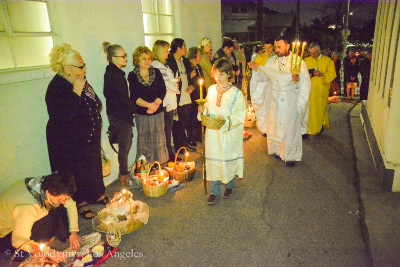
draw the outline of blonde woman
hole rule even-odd
[[[201,53],[201,59],[199,65],[200,65],[203,72],[205,88],[208,89],[212,84],[216,84],[211,74],[212,64],[211,65],[212,51],[212,43],[210,38],[206,37],[205,37],[200,40],[198,47],[200,49]]]
[[[149,162],[158,161],[161,163],[167,162],[168,158],[164,128],[163,100],[166,94],[165,83],[160,70],[151,66],[153,55],[149,48],[142,46],[138,46],[133,54],[133,58],[134,70],[130,72],[128,76],[130,95],[131,100],[137,105],[136,124],[138,134],[137,147],[137,159],[143,154]]]
[[[165,83],[166,93],[165,97],[163,101],[164,117],[164,130],[166,139],[166,143],[169,157],[169,161],[174,161],[174,152],[172,146],[172,130],[174,114],[177,108],[177,94],[180,94],[178,87],[178,83],[179,79],[175,78],[173,73],[171,69],[166,65],[166,60],[168,57],[168,52],[170,45],[167,41],[161,40],[157,40],[154,44],[152,49],[154,57],[154,59],[151,64],[155,68],[159,69],[161,73]]]
[[[109,200],[105,195],[105,189],[102,172],[100,139],[101,135],[102,119],[100,113],[102,103],[86,79],[86,65],[81,55],[66,43],[53,47],[50,56],[50,64],[52,69],[56,74],[51,81],[48,86],[45,98],[49,119],[46,130],[47,141],[50,164],[52,172],[66,172],[74,175],[77,191],[74,196],[80,215],[86,219],[92,219],[95,215],[89,208],[88,204],[108,204]]]

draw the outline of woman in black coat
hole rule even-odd
[[[128,156],[132,143],[133,134],[132,130],[135,111],[135,104],[130,100],[127,82],[125,78],[125,73],[121,68],[125,67],[127,62],[127,55],[122,47],[116,44],[112,45],[107,42],[103,42],[103,48],[106,54],[109,64],[106,68],[104,76],[104,95],[106,99],[106,110],[110,125],[115,127],[118,139],[119,182],[122,187],[126,186],[126,183],[129,177],[128,164]]]
[[[85,64],[80,54],[71,48],[69,44],[54,46],[50,54],[50,63],[53,70],[57,73],[48,86],[45,99],[49,116],[46,131],[48,149],[51,168],[52,172],[58,171],[70,173],[74,175],[77,191],[74,196],[80,215],[87,220],[96,216],[89,208],[88,204],[108,204],[109,200],[105,195],[105,189],[102,172],[101,151],[100,139],[101,135],[102,119],[100,113],[102,104],[93,89],[87,81],[85,76],[86,72]]]

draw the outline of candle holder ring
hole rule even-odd
[[[198,99],[194,101],[196,101],[196,102],[199,106],[203,106],[207,101],[206,99]]]

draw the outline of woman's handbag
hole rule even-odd
[[[117,153],[119,152],[115,149],[114,144],[118,144],[118,138],[117,131],[115,126],[110,124],[107,131],[109,142],[113,150]]]
[[[104,150],[101,148],[102,167],[103,178],[109,176],[111,172],[111,164],[110,160],[106,157]]]

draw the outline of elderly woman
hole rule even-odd
[[[169,161],[174,161],[174,153],[172,145],[172,130],[174,114],[176,114],[177,110],[177,94],[180,94],[178,87],[178,83],[179,79],[175,78],[174,74],[170,68],[166,64],[166,60],[168,57],[168,52],[170,45],[169,43],[163,40],[157,40],[154,44],[152,50],[154,58],[152,62],[152,67],[159,69],[161,73],[164,80],[166,89],[166,93],[165,97],[163,101],[164,121],[164,130],[166,139],[166,143],[169,156]]]
[[[214,78],[212,76],[211,72],[212,66],[211,62],[212,54],[212,43],[210,38],[206,37],[205,37],[200,40],[198,47],[200,49],[201,53],[201,59],[199,64],[201,67],[202,71],[204,75],[204,80],[205,88],[207,89],[213,84],[215,84]]]
[[[121,69],[126,66],[127,60],[127,55],[124,50],[120,45],[104,42],[103,47],[104,51],[107,55],[107,61],[109,62],[104,75],[104,95],[106,99],[106,103],[108,119],[111,126],[115,127],[118,139],[118,151],[119,173],[118,177],[121,186],[124,188],[129,177],[128,164],[128,156],[132,143],[133,134],[132,132],[133,122],[135,111],[135,104],[130,100],[127,82],[125,76],[125,72]]]
[[[133,54],[133,58],[134,70],[130,72],[128,76],[130,95],[131,100],[137,105],[136,124],[138,134],[137,159],[143,154],[149,162],[158,161],[164,164],[168,159],[168,154],[164,130],[164,117],[162,103],[166,94],[165,83],[160,70],[151,66],[153,55],[149,48],[142,46],[138,46]]]
[[[107,205],[109,201],[105,194],[105,189],[102,172],[100,137],[101,135],[102,119],[100,113],[102,103],[86,79],[86,68],[83,59],[79,53],[71,48],[68,43],[54,46],[50,54],[50,64],[52,69],[56,74],[51,81],[48,86],[45,98],[49,119],[46,130],[47,141],[50,164],[52,172],[61,171],[73,174],[77,189],[74,199],[78,204],[79,214],[86,219],[90,219],[95,216],[88,206],[90,203]]]
[[[70,246],[75,249],[80,249],[81,239],[77,234],[78,230],[78,215],[75,202],[70,198],[76,191],[74,179],[72,175],[64,173],[54,173],[50,175],[33,178],[28,178],[18,181],[10,186],[0,197],[0,248],[2,252],[13,247],[30,253],[39,251],[39,244],[36,242],[47,242],[56,235],[63,242],[69,237]],[[48,254],[53,261],[59,262],[65,259],[66,256],[51,249]],[[2,257],[8,254],[2,253]]]

